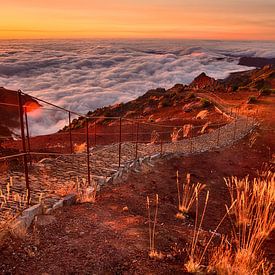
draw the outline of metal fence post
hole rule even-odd
[[[136,133],[136,148],[135,159],[137,159],[138,155],[138,149],[139,135],[139,122],[137,122]]]
[[[27,109],[28,108],[24,107],[25,115],[26,128],[27,138],[28,150],[29,156],[29,160],[31,166],[32,164],[32,159],[30,154],[31,150],[30,142],[29,129],[28,124]]]
[[[87,153],[87,169],[88,183],[89,187],[91,185],[90,170],[90,160],[89,145],[89,121],[87,117],[86,119],[86,138],[87,150],[86,155]]]
[[[160,150],[162,152],[160,152],[162,156],[163,152],[163,142],[161,138],[160,145]]]
[[[120,117],[119,132],[119,169],[121,165],[121,149],[122,135],[122,118]]]
[[[73,150],[72,137],[71,121],[71,113],[69,110],[69,132],[70,146],[70,153],[73,154]]]
[[[23,159],[24,163],[25,180],[27,192],[27,200],[28,206],[30,203],[30,198],[31,192],[30,194],[29,176],[27,159],[27,155],[25,139],[24,120],[24,112],[22,100],[22,95],[20,90],[19,89],[18,94],[19,113],[20,119],[21,133],[22,145],[22,149],[24,153]]]

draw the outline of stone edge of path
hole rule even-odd
[[[10,232],[13,235],[19,237],[24,237],[28,229],[37,215],[46,214],[51,214],[53,210],[60,208],[64,206],[69,206],[77,203],[77,193],[72,193],[62,198],[58,201],[54,203],[52,207],[46,208],[40,203],[32,206],[24,210],[19,217],[16,218],[9,226],[9,228],[6,233]],[[203,152],[184,153],[174,152],[169,152],[167,153],[158,153],[151,155],[144,156],[134,160],[129,161],[125,163],[110,177],[106,177],[102,176],[97,178],[99,186],[98,191],[100,187],[106,184],[117,183],[121,181],[123,174],[127,177],[129,172],[132,171],[138,173],[141,171],[139,169],[143,163],[153,167],[152,161],[158,159],[167,157],[169,158],[173,156],[185,156],[198,154]],[[258,124],[254,124],[250,129],[242,135],[241,139],[243,138],[253,131]],[[226,145],[233,145],[238,140],[234,140],[231,144]],[[224,113],[229,117],[234,118],[220,110],[223,114]],[[221,149],[221,147],[216,149]],[[88,192],[88,187],[86,191]]]
[[[77,193],[71,193],[62,198],[53,204],[53,206],[49,208],[45,208],[42,203],[37,204],[30,207],[22,211],[21,215],[14,219],[7,228],[9,229],[5,231],[6,235],[9,231],[13,236],[23,238],[26,234],[29,227],[30,227],[36,216],[44,214],[48,215],[52,213],[53,211],[57,209],[65,206],[69,206],[73,205],[77,203]],[[143,163],[147,163],[149,165],[153,166],[151,163],[152,161],[157,159],[172,154],[162,154],[158,153],[151,156],[140,157],[136,160],[126,163],[123,167],[119,168],[117,172],[111,177],[105,179],[103,178],[99,181],[99,185],[103,185],[111,183],[115,184],[121,179],[123,175],[127,174],[131,171],[140,172],[138,169]]]
[[[8,232],[9,232],[14,236],[20,237],[24,237],[28,229],[37,215],[46,214],[51,214],[55,210],[64,206],[68,206],[73,205],[77,203],[77,194],[73,193],[62,198],[58,201],[54,203],[52,207],[48,208],[44,208],[43,204],[37,204],[30,207],[24,210],[20,216],[18,217],[10,224]],[[170,158],[173,156],[183,156],[194,155],[202,152],[195,152],[193,153],[157,153],[153,155],[141,157],[135,160],[126,163],[120,167],[116,173],[110,177],[106,178],[102,177],[99,182],[99,186],[102,186],[106,184],[112,184],[119,183],[123,175],[128,176],[128,173],[132,171],[137,173],[142,172],[138,169],[143,165],[141,164],[146,164],[153,167],[152,161],[162,158]],[[255,129],[255,125],[245,134],[247,135]]]

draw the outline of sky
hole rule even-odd
[[[73,38],[130,38],[197,39],[254,40],[275,40],[275,0],[156,0],[0,0],[0,39]]]

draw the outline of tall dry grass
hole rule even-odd
[[[92,202],[93,204],[96,200],[97,193],[99,190],[99,186],[97,182],[92,178],[91,179],[91,185],[89,185],[87,180],[84,178],[77,178],[77,187],[76,191],[77,193],[78,201],[82,203],[88,202]]]
[[[223,243],[217,248],[212,257],[210,264],[210,269],[214,270],[219,274],[234,274],[238,275],[247,274],[269,274],[272,267],[264,257],[262,249],[264,242],[275,228],[275,173],[270,171],[264,175],[266,177],[261,176],[250,181],[248,177],[239,180],[236,176],[225,180],[226,184],[229,190],[232,206],[229,210],[227,205],[227,211],[230,217],[232,225],[232,232],[233,238],[231,246],[227,246]]]
[[[156,228],[158,211],[159,199],[158,194],[156,194],[155,199],[155,210],[153,210],[153,214],[151,214],[151,207],[150,200],[148,196],[147,197],[146,207],[148,212],[148,218],[149,238],[149,257],[152,258],[162,259],[163,258],[163,254],[162,253],[157,251],[156,248],[156,243],[155,239],[156,233]]]
[[[160,134],[155,130],[153,130],[151,134],[150,144],[157,144],[158,143],[160,138]]]
[[[176,142],[180,139],[180,135],[182,130],[180,127],[178,130],[175,126],[173,129],[173,131],[170,136],[171,136],[171,142]]]
[[[196,210],[195,226],[194,229],[191,245],[188,251],[189,257],[188,261],[185,263],[185,267],[188,272],[195,273],[201,272],[202,270],[201,262],[204,255],[203,254],[198,246],[198,243],[202,225],[202,223],[204,219],[205,213],[209,198],[209,191],[207,192],[205,200],[204,205],[203,211],[199,222],[198,219],[198,214],[199,210],[198,195],[199,195],[197,190],[195,190]]]
[[[196,195],[197,197],[201,191],[205,188],[205,185],[200,183],[199,182],[195,184],[191,183],[191,176],[188,172],[187,174],[185,183],[184,180],[180,185],[179,178],[179,174],[177,170],[176,176],[176,180],[178,195],[178,208],[179,212],[176,217],[181,217],[189,212],[196,199]]]
[[[28,205],[28,191],[24,192],[18,192],[14,190],[13,189],[14,185],[12,176],[10,177],[8,182],[6,183],[5,187],[0,187],[0,241],[1,241],[8,230],[10,225],[13,221]]]
[[[207,191],[203,209],[200,220],[200,222],[198,218],[199,208],[199,194],[197,190],[195,195],[196,205],[196,212],[195,225],[191,244],[188,250],[187,249],[189,256],[188,260],[184,265],[187,271],[191,273],[200,273],[204,271],[205,271],[205,266],[201,265],[208,251],[210,245],[217,231],[225,219],[227,215],[227,213],[226,213],[217,225],[215,229],[211,234],[209,238],[204,247],[198,245],[200,238],[200,237],[202,230],[202,225],[205,215],[207,206],[209,199],[209,191]],[[235,206],[233,204],[231,207]]]

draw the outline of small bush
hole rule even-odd
[[[256,97],[254,96],[250,96],[248,99],[247,104],[256,104],[258,101]]]
[[[196,98],[196,95],[193,93],[192,93],[188,95],[187,98],[188,100],[192,100]]]
[[[235,84],[233,85],[232,86],[232,91],[235,92],[238,90],[239,86]]]
[[[162,108],[163,107],[167,107],[171,106],[171,102],[168,98],[164,98],[162,102],[161,103]]]
[[[207,108],[211,106],[212,106],[212,102],[205,98],[202,98],[201,100],[202,106],[203,108]]]
[[[265,88],[266,89],[262,89],[260,92],[260,96],[267,96],[271,95],[272,91],[273,90]]]

